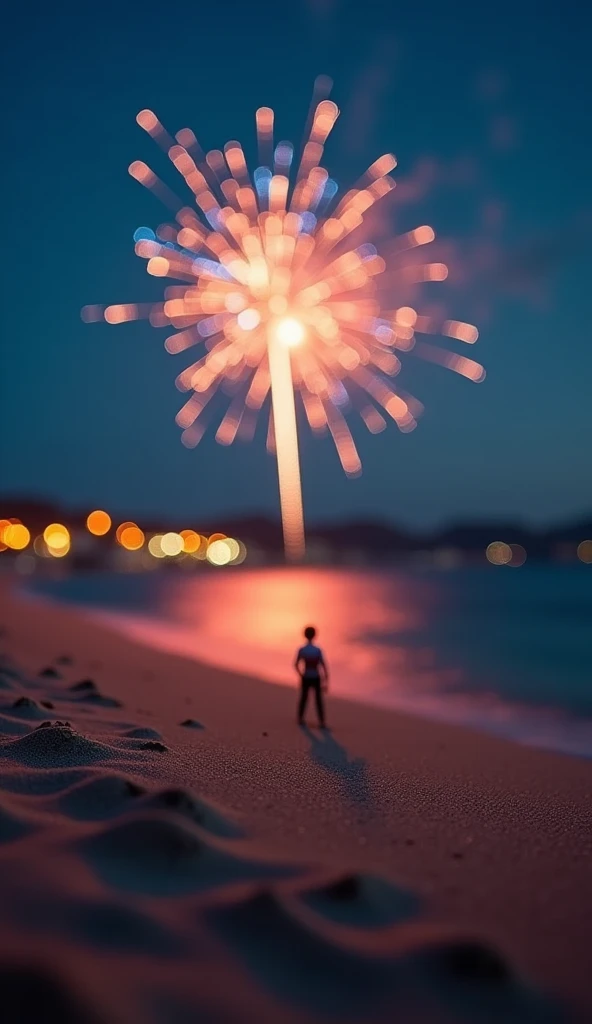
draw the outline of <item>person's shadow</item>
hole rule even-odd
[[[336,741],[330,731],[321,729],[319,733],[314,732],[307,726],[303,726],[302,730],[310,742],[310,753],[313,761],[325,770],[337,776],[342,783],[347,797],[351,802],[370,810],[372,805],[372,801],[367,776],[367,761],[362,758],[351,758],[345,748]]]

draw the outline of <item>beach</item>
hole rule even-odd
[[[332,698],[329,733],[295,727],[295,690],[232,673],[132,641],[71,608],[16,595],[7,577],[0,585],[1,652],[0,839],[2,916],[0,973],[10,1010],[3,1019],[118,1022],[261,1021],[585,1021],[592,1018],[590,917],[592,832],[592,760],[529,748],[467,728]]]

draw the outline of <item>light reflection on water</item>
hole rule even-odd
[[[351,698],[474,725],[537,744],[592,755],[592,656],[590,634],[592,615],[592,572],[585,567],[535,566],[519,570],[490,568],[427,573],[326,568],[268,569],[212,572],[208,574],[89,578],[68,581],[53,589],[53,596],[107,610],[109,624],[144,642],[277,682],[295,685],[292,663],[305,624],[315,624],[331,670],[332,691]]]

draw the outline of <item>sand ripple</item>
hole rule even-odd
[[[121,701],[104,696],[91,678],[68,685],[54,666],[46,666],[32,682],[4,662],[0,674],[4,701],[0,713],[0,1018],[3,1024],[38,1021],[65,1024],[264,1024],[353,1021],[365,1024],[541,1023],[561,1020],[552,1005],[526,987],[503,955],[476,937],[425,925],[418,896],[382,878],[278,859],[256,849],[228,812],[187,788],[167,785],[159,767],[176,754],[158,730],[113,714],[113,720],[96,718],[103,708],[118,709]],[[186,742],[204,743],[203,725],[190,718],[181,724],[197,731]]]

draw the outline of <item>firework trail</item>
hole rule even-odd
[[[303,146],[296,159],[293,144],[282,140],[274,146],[274,112],[265,106],[255,112],[260,166],[251,175],[240,142],[229,141],[222,150],[204,153],[191,129],[181,129],[173,139],[150,109],[139,112],[137,122],[165,151],[194,197],[194,206],[184,205],[143,161],[132,162],[128,172],[172,209],[175,223],[161,224],[155,232],[141,227],[135,235],[135,253],[146,260],[149,274],[179,282],[166,286],[162,303],[85,306],[81,316],[87,321],[104,319],[111,325],[145,317],[155,327],[172,326],[176,331],[165,340],[166,351],[176,354],[198,347],[200,356],[177,377],[177,387],[190,395],[176,417],[185,446],[195,447],[205,430],[203,412],[219,387],[232,397],[215,437],[227,446],[238,436],[252,436],[256,415],[271,392],[268,448],[276,453],[286,556],[297,561],[304,555],[304,530],[295,403],[298,395],[311,428],[316,433],[330,432],[346,475],[355,476],[361,472],[360,457],[343,414],[353,407],[373,434],[386,428],[385,413],[404,432],[414,429],[421,403],[393,387],[392,380],[400,371],[399,353],[412,351],[478,382],[486,375],[481,364],[415,336],[438,333],[471,345],[478,339],[476,327],[459,321],[439,322],[407,305],[392,306],[398,286],[445,280],[448,268],[442,263],[419,262],[412,251],[435,240],[432,227],[424,226],[384,242],[382,255],[367,239],[370,208],[395,188],[393,154],[380,156],[355,186],[339,198],[337,185],[321,165],[325,142],[340,112],[328,97],[330,81],[318,78]]]

